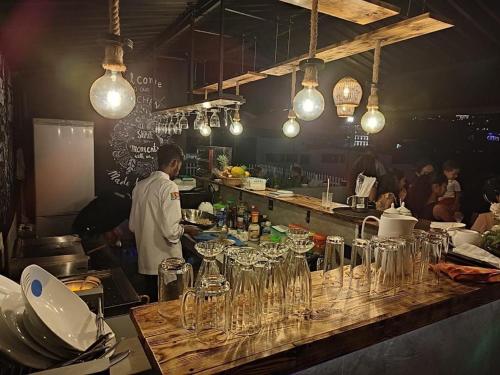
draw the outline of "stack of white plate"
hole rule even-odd
[[[88,307],[77,295],[72,292],[58,279],[37,265],[31,265],[24,270],[21,277],[21,286],[7,278],[0,275],[0,352],[21,365],[37,369],[44,369],[75,357],[90,347],[96,341],[97,331],[95,314],[90,311]],[[105,323],[104,334],[112,332],[109,326]],[[114,345],[115,341],[113,333],[113,338],[108,344],[109,348]]]

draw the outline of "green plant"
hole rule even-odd
[[[500,257],[500,229],[493,230],[495,229],[495,228],[490,231],[486,232],[483,237],[483,242],[482,247],[494,255]]]

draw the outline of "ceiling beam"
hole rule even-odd
[[[143,59],[181,34],[189,29],[194,20],[195,24],[205,16],[219,7],[220,0],[200,0],[195,6],[187,9],[172,23],[165,28],[158,36],[135,54],[138,60]]]

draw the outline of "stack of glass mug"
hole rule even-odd
[[[317,269],[321,271],[322,280],[319,286],[313,291],[311,274],[305,254],[315,246],[307,231],[300,228],[289,228],[287,239],[281,243],[264,242],[254,247],[236,247],[217,240],[198,243],[195,248],[204,258],[196,280],[193,280],[192,267],[179,258],[166,259],[159,267],[159,314],[171,319],[172,313],[165,301],[181,298],[181,322],[187,330],[194,330],[201,341],[210,344],[225,341],[230,333],[242,336],[249,336],[257,333],[265,326],[269,327],[287,319],[321,320],[331,318],[333,314],[342,314],[338,301],[356,297],[382,295],[395,295],[423,282],[439,283],[439,272],[429,271],[441,261],[448,248],[449,239],[446,231],[432,230],[428,232],[415,230],[411,237],[356,239],[352,242],[350,263],[344,259],[344,238],[337,236],[328,236],[324,253],[318,260]],[[215,259],[220,254],[224,255],[222,265]]]

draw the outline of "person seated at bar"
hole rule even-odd
[[[382,177],[387,174],[384,164],[378,158],[373,151],[369,149],[355,160],[351,169],[349,173],[348,184],[348,190],[350,195],[355,194],[356,182],[359,174],[361,173],[368,177],[373,177],[377,178],[377,185]],[[376,201],[377,197],[377,186],[374,186],[371,191],[369,197],[370,201]]]
[[[291,171],[289,180],[287,185],[290,187],[299,187],[302,185],[308,184],[309,181],[308,181],[307,177],[303,175],[303,171],[301,167],[297,165],[295,165],[291,167]]]
[[[425,220],[446,222],[455,221],[453,214],[448,205],[442,203],[439,199],[441,197],[445,194],[448,182],[447,177],[440,173],[433,173],[432,175],[422,176],[423,182],[420,186],[422,190],[422,196],[426,197],[422,208],[418,210],[418,217]]]
[[[421,175],[422,176],[428,175],[434,172],[434,167],[432,163],[427,159],[421,159],[415,166],[415,171],[413,175],[408,179],[408,186],[411,187]]]
[[[484,188],[483,196],[485,201],[491,205],[495,204],[500,204],[500,176],[496,176],[486,180]],[[491,210],[491,206],[489,212],[480,213],[475,220],[471,228],[473,230],[483,233],[489,230],[493,227],[495,221],[494,214]]]
[[[388,208],[393,204],[396,206],[400,206],[405,199],[407,194],[406,185],[406,178],[403,172],[399,170],[394,170],[394,171],[381,177],[379,186],[378,184],[376,206],[377,210],[383,211]]]
[[[460,206],[461,186],[457,179],[459,175],[460,171],[460,167],[454,160],[448,160],[443,163],[443,173],[447,178],[448,181],[446,193],[440,199],[441,203],[448,205],[453,212],[456,212],[460,210]]]

